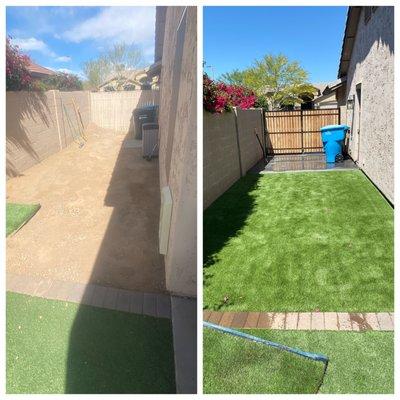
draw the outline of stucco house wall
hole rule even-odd
[[[197,275],[196,264],[196,234],[197,230],[196,219],[196,120],[196,92],[197,50],[196,7],[168,7],[166,11],[166,19],[161,72],[159,126],[160,142],[159,149],[160,183],[161,188],[169,186],[172,197],[172,212],[167,253],[165,257],[166,283],[167,289],[174,294],[195,297],[196,293],[196,279]]]
[[[351,128],[349,143],[349,153],[362,169],[392,203],[394,199],[394,70],[394,7],[383,7],[377,7],[366,24],[364,20],[365,6],[361,11],[354,45],[347,74],[346,100],[354,96],[354,108],[346,111],[346,122]],[[356,89],[361,86],[361,113],[358,105]]]

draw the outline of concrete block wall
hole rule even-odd
[[[254,109],[246,110],[236,109],[239,141],[242,169],[244,174],[258,162],[263,156],[263,151],[256,137],[255,133],[257,133],[262,145],[264,137],[263,132],[263,115],[261,109]]]
[[[90,121],[89,98],[89,92],[61,92],[52,90],[45,92],[6,92],[6,173],[8,178],[20,175],[27,169],[38,163],[69,145],[73,139],[73,129],[78,129],[75,111],[72,104],[72,97],[80,109],[85,128]],[[67,123],[66,113],[70,116],[71,123]]]
[[[58,116],[60,123],[60,132],[63,148],[67,146],[73,142],[74,135],[76,135],[80,127],[80,121],[79,114],[74,110],[78,109],[81,115],[83,124],[85,128],[91,122],[90,103],[90,92],[86,91],[62,92],[56,91],[56,99],[58,106]]]
[[[204,111],[203,118],[203,186],[204,184],[203,196],[204,208],[206,208],[217,198],[223,193],[237,180],[241,177],[240,165],[235,122],[235,115],[233,112],[218,114],[214,114]]]
[[[262,143],[263,143],[263,129],[262,114],[260,109],[243,110],[237,109],[237,118],[234,112],[227,112],[220,114],[212,114],[204,111],[203,118],[203,205],[206,208],[221,195],[263,157],[263,153],[255,135],[254,130],[257,132]]]
[[[102,128],[115,130],[116,134],[123,133],[134,133],[133,111],[139,107],[149,105],[159,104],[159,90],[135,90],[133,91],[109,92],[92,92],[90,97],[91,99],[91,122]]]
[[[133,112],[138,107],[146,105],[159,103],[159,90],[149,90],[126,92],[97,92],[81,91],[63,92],[56,90],[44,92],[31,92],[23,91],[6,93],[6,131],[7,177],[19,176],[24,171],[71,144],[80,132],[80,118],[75,109],[79,110],[85,129],[89,123],[93,123],[102,128],[111,129],[117,134],[133,132]]]

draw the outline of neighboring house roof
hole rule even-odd
[[[324,95],[331,93],[333,91],[334,91],[346,83],[346,76],[344,76],[328,84],[322,92]]]
[[[126,80],[126,82],[143,83],[143,78],[147,78],[148,76],[147,72],[149,68],[144,68],[146,69],[134,70],[128,70],[122,71],[119,73],[111,73],[99,87],[103,87],[113,81],[121,78]]]
[[[362,8],[361,6],[350,6],[348,10],[345,31],[343,41],[338,73],[338,78],[341,78],[347,75],[347,73],[356,36],[358,24]]]
[[[319,91],[318,96],[320,95],[327,94],[335,90],[346,82],[346,77],[342,77],[342,78],[337,79],[334,81],[322,83],[315,83],[311,85],[316,88]]]
[[[329,84],[329,82],[324,82],[320,83],[313,83],[312,86],[317,90],[317,94],[318,96],[321,95],[324,90]]]
[[[28,67],[27,67],[30,73],[35,77],[43,77],[56,74],[55,72],[47,68],[41,66],[31,61],[30,60]]]

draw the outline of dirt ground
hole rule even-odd
[[[165,292],[165,274],[163,260],[158,251],[158,229],[160,197],[157,158],[147,162],[141,155],[141,149],[124,135],[117,135],[113,132],[90,126],[87,133],[88,141],[81,149],[75,143],[24,172],[24,175],[7,181],[7,201],[19,203],[41,203],[41,208],[31,221],[13,236],[7,238],[7,271],[17,274],[32,275],[82,283],[92,283],[145,292]]]

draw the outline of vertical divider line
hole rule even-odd
[[[240,143],[239,137],[238,120],[237,108],[235,107],[232,109],[234,110],[235,120],[235,125],[237,144],[239,160],[239,163],[240,177],[243,177],[243,172],[241,156]]]
[[[63,147],[62,146],[61,134],[60,129],[58,114],[58,109],[56,97],[56,93],[55,95],[56,90],[53,90],[53,97],[55,109],[56,120],[58,136],[59,140],[60,150],[61,151]]]

